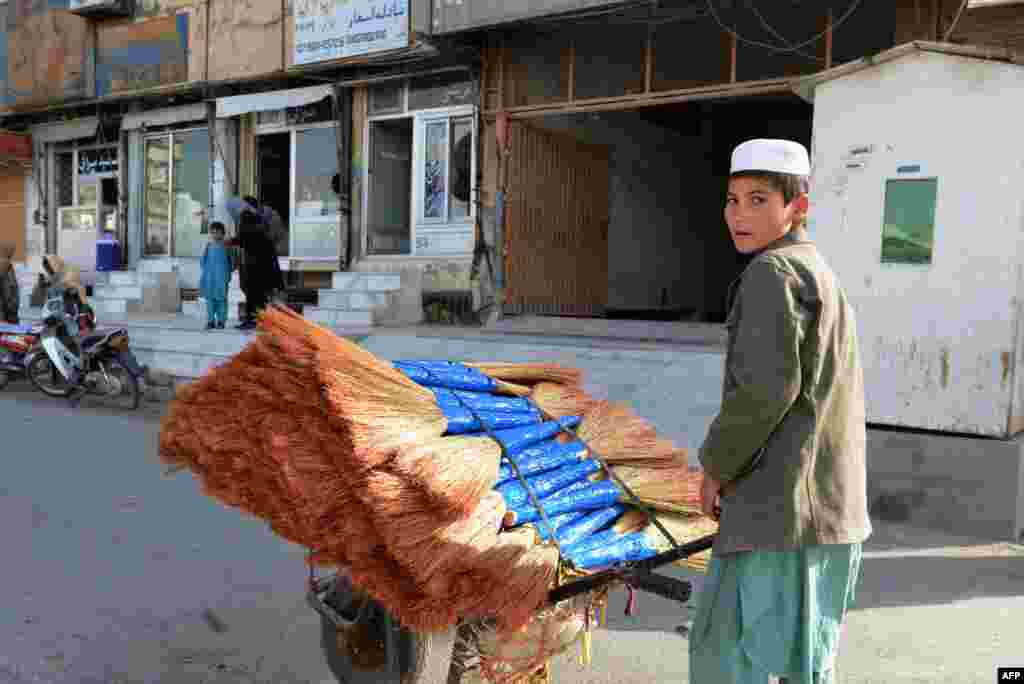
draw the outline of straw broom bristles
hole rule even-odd
[[[661,514],[657,519],[675,539],[678,544],[682,545],[717,533],[719,526],[717,522],[708,516],[700,515],[683,515]],[[706,572],[711,555],[711,548],[678,561],[674,564],[701,572]],[[660,531],[651,525],[646,528],[646,533],[653,541],[659,552],[667,551],[673,548],[671,544]]]
[[[467,564],[471,566],[476,557],[490,549],[497,541],[500,524],[506,509],[504,501],[499,493],[493,492],[483,499],[472,516],[438,529],[435,534],[425,540],[411,542],[402,535],[394,535],[388,541],[388,548],[401,564],[409,570],[414,577],[421,581],[428,581],[434,574]]]
[[[688,512],[700,513],[700,491],[701,481],[700,474],[690,470],[687,465],[677,465],[669,468],[655,469],[631,466],[613,466],[612,469],[617,478],[629,488],[642,501],[650,505],[654,501],[671,504]]]
[[[606,401],[596,401],[584,417],[577,431],[577,436],[586,443],[608,463],[641,463],[652,468],[672,461],[676,450],[673,444],[658,437],[653,426],[633,412],[626,404]]]
[[[594,401],[578,385],[569,385],[550,382],[541,382],[534,386],[529,398],[546,414],[555,418],[574,416],[584,416],[593,408]]]
[[[578,385],[582,379],[582,372],[578,369],[551,363],[480,362],[463,362],[463,365],[474,368],[495,379],[531,384],[545,382],[556,383],[566,385]]]
[[[399,448],[388,468],[405,479],[420,486],[427,497],[448,515],[460,518],[467,516],[475,509],[486,494],[493,489],[498,477],[501,459],[501,446],[488,437],[468,436],[440,437],[420,443],[410,444]]]

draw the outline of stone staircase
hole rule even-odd
[[[174,313],[178,310],[179,300],[177,274],[172,271],[159,272],[155,271],[139,270],[98,273],[90,303],[99,317],[149,313]]]
[[[332,288],[318,290],[318,304],[314,307],[305,307],[303,313],[306,318],[316,323],[330,327],[357,326],[371,326],[393,318],[391,310],[395,303],[395,298],[402,286],[400,274],[385,273],[337,272],[332,275]]]

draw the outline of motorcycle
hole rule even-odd
[[[37,325],[31,326],[0,323],[0,390],[7,386],[12,376],[23,375],[26,371],[26,361],[30,353],[38,347],[41,338],[42,326]]]
[[[96,332],[92,313],[83,306],[74,290],[50,292],[43,308],[43,323],[38,350],[30,354],[25,365],[27,375],[34,387],[48,396],[68,398],[77,403],[86,393],[109,399],[121,399],[133,410],[138,408],[141,398],[139,379],[145,374],[130,349],[127,330],[122,328]]]

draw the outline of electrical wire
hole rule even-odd
[[[791,42],[771,25],[760,11],[753,0],[747,0],[746,4],[748,8],[755,16],[761,24],[763,28],[776,38],[781,41],[783,46],[793,48],[793,43]],[[824,59],[816,55],[810,54],[798,49],[794,49],[794,53],[813,61],[820,62],[824,62]]]
[[[969,3],[969,0],[963,0],[952,22],[943,37],[943,42],[948,42],[951,36],[955,30],[961,18]]]
[[[828,34],[828,30],[821,32],[802,42],[788,47],[783,47],[745,38],[737,33],[734,29],[725,24],[714,5],[714,0],[705,0],[710,14],[721,29],[734,37],[738,42],[776,52],[789,54],[794,53],[819,41]],[[852,0],[850,5],[842,16],[833,23],[830,30],[834,31],[847,21],[860,6],[863,0]]]

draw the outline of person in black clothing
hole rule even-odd
[[[256,327],[256,317],[266,306],[274,292],[284,290],[285,286],[276,251],[267,233],[265,225],[259,216],[252,211],[244,210],[239,216],[237,244],[242,249],[245,267],[241,272],[241,287],[246,297],[246,320],[237,328],[242,329],[251,329]]]

